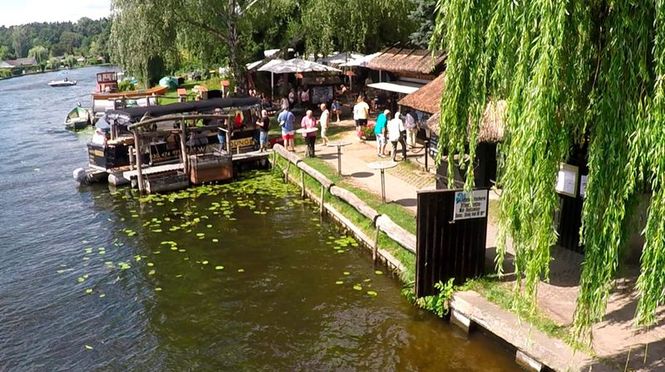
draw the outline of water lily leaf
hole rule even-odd
[[[197,233],[196,236],[199,237],[204,237],[205,235],[205,233]]]
[[[360,291],[362,290],[362,286],[359,284],[355,284],[353,287],[354,290]]]
[[[87,294],[91,294],[93,291],[93,289],[89,288],[85,290],[86,295]]]
[[[376,270],[374,273],[377,275],[381,275],[384,273],[380,270]]]
[[[369,282],[372,280],[368,278],[363,280],[365,281],[363,282]]]
[[[366,292],[369,296],[373,296],[373,297],[378,295],[378,293],[374,291],[368,291]]]
[[[103,293],[102,292],[99,296],[99,298],[104,298],[106,295]]]
[[[215,238],[213,238],[212,241],[214,243],[218,243],[219,241],[219,239]]]
[[[93,350],[93,347],[89,345],[85,344],[87,345],[84,345],[84,348],[88,350]]]
[[[343,271],[343,275],[347,275],[346,276],[350,275],[350,272],[345,271],[344,273]]]
[[[150,262],[148,262],[147,265],[149,267],[153,267],[154,265],[154,263]]]
[[[148,273],[148,275],[153,275],[157,272],[154,270],[150,270]]]
[[[119,268],[122,270],[126,270],[131,268],[131,264],[130,266],[129,264],[124,262],[119,262],[121,263],[118,263]]]
[[[340,285],[344,283],[343,281],[336,281],[335,284]]]
[[[245,270],[241,268],[236,271],[240,273],[246,272],[245,271]]]
[[[215,265],[215,270],[223,270],[224,268],[224,266],[220,265],[216,266]]]
[[[206,260],[202,261],[203,266],[204,265],[207,265],[209,262]]]
[[[161,287],[157,287],[153,290],[158,291],[162,291],[162,288]]]

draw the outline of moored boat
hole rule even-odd
[[[66,129],[71,130],[80,130],[92,124],[92,116],[90,112],[86,109],[78,105],[69,112],[64,122]]]

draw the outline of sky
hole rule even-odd
[[[98,19],[110,15],[110,4],[111,0],[0,0],[0,26],[7,26],[24,24],[34,22],[53,22],[76,21],[82,17],[87,17],[93,19]]]

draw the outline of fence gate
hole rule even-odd
[[[420,297],[436,294],[435,284],[440,281],[445,282],[454,277],[456,284],[461,284],[468,279],[482,275],[484,270],[487,222],[488,189],[472,190],[473,195],[459,190],[443,190],[419,191],[417,197],[417,242],[416,275],[416,295]]]

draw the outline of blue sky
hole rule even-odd
[[[82,17],[87,17],[96,19],[110,15],[110,4],[111,0],[0,0],[0,26],[8,26],[28,23],[33,22],[44,22],[75,21]]]

